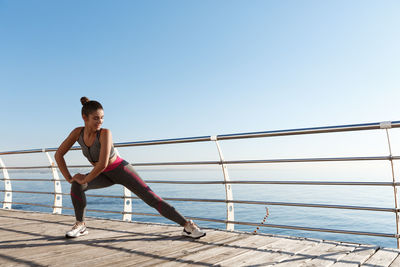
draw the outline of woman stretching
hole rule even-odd
[[[90,101],[85,97],[81,97],[82,106],[82,117],[86,126],[75,128],[63,142],[57,150],[55,158],[59,168],[64,177],[71,184],[71,197],[75,212],[76,221],[71,230],[66,233],[66,237],[76,237],[88,234],[84,220],[84,216],[86,205],[86,200],[85,191],[92,189],[104,188],[116,184],[121,184],[130,190],[150,206],[156,209],[160,214],[184,227],[182,234],[193,238],[199,238],[206,235],[192,220],[187,220],[176,210],[151,190],[139,176],[130,164],[116,155],[113,145],[111,131],[107,129],[102,129],[101,126],[103,122],[104,113],[102,105],[96,101]],[[64,156],[70,149],[76,141],[80,144],[83,153],[94,167],[87,175],[78,173],[72,176],[67,168]]]

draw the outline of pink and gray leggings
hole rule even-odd
[[[87,184],[81,185],[76,182],[73,182],[71,188],[71,197],[75,212],[76,220],[81,222],[84,221],[84,216],[86,205],[86,198],[85,191],[93,189],[108,187],[115,184],[121,184],[130,190],[150,206],[156,209],[160,214],[184,227],[187,220],[174,208],[153,192],[147,184],[141,179],[132,166],[124,160],[118,158],[117,161],[110,166],[97,177]]]

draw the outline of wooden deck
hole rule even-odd
[[[375,246],[279,236],[255,235],[247,233],[229,232],[217,230],[207,230],[207,236],[197,241],[180,236],[181,227],[166,225],[139,223],[131,223],[120,221],[101,219],[88,219],[89,235],[75,239],[64,239],[64,232],[70,228],[74,221],[72,216],[4,210],[0,210],[0,266],[181,266],[185,265],[200,266],[216,265],[221,266],[365,266],[400,266],[399,250],[380,248]]]

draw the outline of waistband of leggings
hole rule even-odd
[[[107,172],[112,170],[118,167],[123,161],[123,159],[118,156],[117,156],[116,160],[111,164],[107,166],[107,168],[103,170],[103,172]]]

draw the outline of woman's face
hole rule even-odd
[[[104,120],[104,111],[101,109],[97,109],[97,110],[91,113],[90,113],[88,117],[84,115],[83,114],[83,118],[85,122],[85,126],[88,127],[93,130],[97,130],[96,131],[100,129],[102,124]]]

